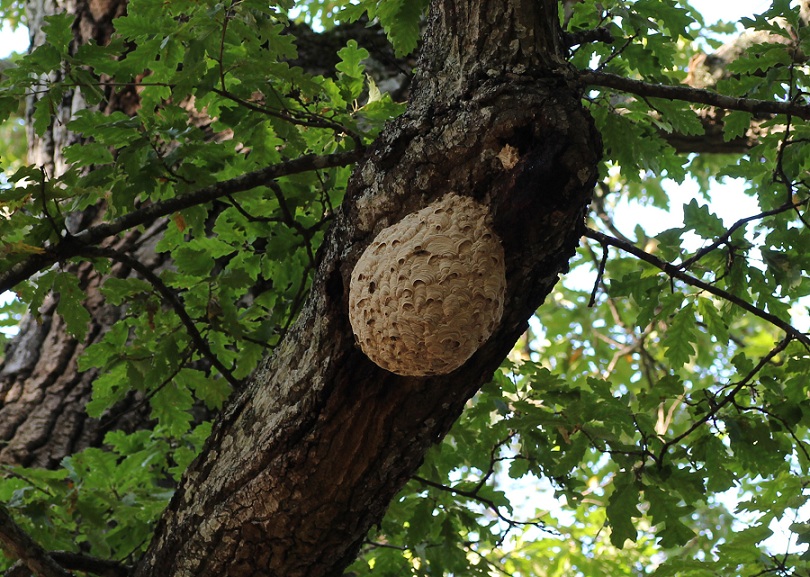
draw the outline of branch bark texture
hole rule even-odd
[[[678,100],[733,110],[748,112],[754,114],[782,114],[795,116],[806,120],[810,119],[810,105],[802,102],[781,102],[744,98],[731,97],[707,90],[688,86],[681,86],[653,84],[608,73],[591,71],[584,71],[580,73],[580,80],[586,85],[607,87],[641,96]]]
[[[72,575],[55,562],[44,549],[22,530],[13,520],[4,506],[0,505],[0,548],[13,558],[21,560],[29,569],[33,573],[39,577],[69,577]]]

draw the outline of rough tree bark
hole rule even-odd
[[[345,202],[323,244],[311,294],[293,329],[220,418],[201,456],[191,467],[159,525],[150,549],[134,571],[137,576],[245,575],[338,576],[354,557],[369,528],[381,518],[390,500],[420,464],[425,451],[443,437],[470,397],[486,382],[527,325],[527,321],[565,269],[582,233],[584,216],[596,177],[601,141],[581,103],[579,89],[569,82],[555,0],[441,0],[432,4],[430,22],[408,111],[388,127],[353,174]],[[508,284],[503,319],[493,335],[466,364],[449,375],[427,378],[401,378],[372,364],[355,345],[347,316],[348,280],[356,259],[378,231],[451,191],[473,197],[488,206],[505,249]],[[508,170],[497,156],[508,145],[518,151],[518,163]]]
[[[119,310],[104,303],[98,289],[101,280],[91,266],[67,265],[73,268],[88,296],[86,304],[92,315],[91,328],[84,342],[78,342],[66,331],[63,320],[55,313],[58,297],[50,294],[37,314],[27,316],[20,327],[19,336],[6,351],[0,364],[0,462],[41,467],[55,467],[63,457],[88,446],[101,444],[105,430],[98,420],[88,418],[84,408],[90,397],[95,371],[78,373],[77,360],[86,347],[99,339],[120,316]],[[107,43],[113,30],[112,20],[125,12],[126,0],[30,0],[25,4],[33,48],[44,42],[43,25],[47,16],[67,12],[75,15],[74,45],[78,46],[92,39],[99,43]],[[36,96],[32,95],[27,103],[29,162],[41,168],[48,178],[62,174],[66,168],[61,150],[79,140],[65,127],[74,111],[87,107],[80,90],[67,91],[48,130],[41,136],[34,133],[30,120]],[[115,242],[120,249],[129,250],[150,265],[155,258],[153,231],[127,234]],[[107,109],[131,112],[134,103],[131,92],[108,89]],[[144,421],[144,413],[123,412],[121,418],[110,424],[118,427],[131,428]],[[95,210],[70,216],[68,225],[74,233],[93,221]],[[42,79],[43,84],[59,79],[52,77]],[[127,274],[119,267],[112,274]]]

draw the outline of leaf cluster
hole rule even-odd
[[[39,138],[67,129],[71,144],[64,149],[65,168],[25,165],[3,152],[8,184],[0,189],[0,271],[6,272],[32,256],[57,255],[65,245],[75,249],[71,256],[13,288],[17,298],[0,310],[3,327],[18,322],[23,307],[35,316],[49,293],[57,296],[57,313],[84,349],[78,370],[96,374],[88,414],[106,428],[128,411],[147,411],[155,429],[132,434],[108,433],[104,448],[85,450],[66,459],[56,473],[9,468],[0,483],[1,496],[34,537],[49,548],[81,552],[103,558],[132,559],[141,552],[181,473],[198,451],[210,428],[205,422],[285,334],[306,297],[318,247],[345,190],[350,168],[342,166],[292,173],[257,186],[193,202],[196,192],[290,160],[361,150],[402,107],[379,90],[364,68],[369,52],[352,39],[338,53],[338,64],[329,75],[312,74],[293,64],[299,51],[290,28],[292,3],[131,0],[109,44],[73,46],[72,17],[62,14],[46,17],[45,42],[7,71],[0,84],[0,117],[13,120],[25,98],[33,102],[32,128]],[[183,194],[189,201],[184,208],[108,239],[104,251],[77,241],[92,213],[97,225],[135,215]],[[86,303],[99,298],[121,313],[103,335],[89,329],[94,322]],[[57,118],[56,111],[69,99],[81,99],[87,106],[68,119]],[[138,107],[107,113],[135,93]]]
[[[65,459],[60,470],[53,471],[6,466],[0,470],[0,497],[31,536],[51,549],[83,554],[98,558],[118,560],[127,563],[134,561],[143,551],[156,522],[173,492],[172,485],[199,450],[210,431],[210,426],[204,424],[188,434],[180,446],[169,447],[177,441],[158,429],[151,431],[144,430],[128,435],[121,432],[109,433],[106,438],[107,449],[88,449]]]

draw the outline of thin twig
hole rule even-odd
[[[297,220],[290,210],[285,197],[279,185],[274,181],[267,184],[273,192],[281,210],[284,224],[296,231],[302,237],[311,269],[315,267],[315,257],[311,242],[313,232],[305,227]]]
[[[25,482],[26,484],[35,489],[50,497],[55,497],[54,493],[50,488],[27,476],[11,465],[4,464],[0,466],[0,472],[5,476],[16,478]]]
[[[777,208],[744,218],[738,220],[722,235],[717,238],[713,243],[701,249],[689,258],[676,265],[680,270],[687,270],[696,262],[714,250],[727,241],[737,229],[753,221],[758,220],[794,209],[808,203],[806,201],[796,204],[791,201]]]
[[[810,337],[778,317],[755,306],[739,297],[688,274],[682,271],[679,267],[658,258],[633,245],[592,229],[586,228],[584,235],[601,243],[615,246],[662,270],[672,278],[676,278],[690,285],[694,286],[730,302],[783,330],[788,336],[797,340],[810,350]]]
[[[42,211],[51,226],[53,231],[58,235],[66,231],[56,223],[53,217],[48,210],[47,199],[46,174],[44,168],[39,168],[40,178],[40,190],[42,207]]]
[[[191,318],[186,311],[184,306],[175,292],[164,283],[157,275],[141,262],[125,253],[107,248],[93,247],[87,247],[80,255],[91,257],[100,257],[114,260],[123,264],[134,270],[152,285],[161,295],[164,299],[174,310],[185,327],[192,341],[200,352],[223,376],[236,390],[242,388],[242,383],[232,375],[231,371],[225,367],[212,351]]]
[[[805,458],[805,462],[810,463],[810,453],[807,448],[805,440],[801,439],[784,418],[777,415],[763,407],[750,407],[740,406],[735,403],[735,405],[742,411],[752,411],[764,414],[775,420],[779,421],[788,432],[795,442],[795,445]]]
[[[569,47],[590,43],[601,42],[607,44],[613,43],[615,39],[607,27],[598,27],[593,29],[571,32],[564,32],[564,38],[565,44]]]
[[[597,183],[597,188],[593,197],[594,212],[599,219],[603,224],[615,237],[628,242],[633,242],[630,238],[618,229],[615,224],[612,217],[608,212],[605,202],[605,196],[611,192],[607,184],[604,181]]]
[[[169,385],[185,366],[192,356],[188,351],[175,368],[172,373],[166,376],[163,381],[147,393],[144,397],[134,404],[127,403],[120,409],[115,412],[108,415],[100,422],[99,429],[102,431],[106,431],[114,425],[116,421],[125,415],[134,413],[147,404],[159,391]]]
[[[608,257],[608,245],[604,244],[602,246],[602,256],[598,267],[596,280],[595,281],[588,305],[588,308],[592,308],[595,304],[598,290],[603,278]]]
[[[391,545],[391,544],[372,541],[367,540],[362,544],[375,548],[385,548],[392,549],[400,551],[407,551],[409,547],[403,546]]]
[[[511,526],[518,526],[529,525],[544,529],[546,525],[540,521],[520,521],[507,517],[500,511],[500,507],[491,500],[480,495],[473,491],[466,491],[444,485],[419,476],[413,476],[412,479],[426,486],[430,487],[474,500],[486,505],[497,517]]]
[[[697,421],[693,423],[687,430],[675,437],[665,442],[662,447],[657,460],[658,464],[663,463],[664,457],[669,448],[678,443],[690,435],[701,426],[716,416],[722,408],[734,400],[735,396],[745,387],[746,387],[765,365],[767,365],[776,355],[785,350],[792,339],[789,334],[773,348],[768,354],[761,358],[755,367],[739,381],[735,385],[733,389],[728,393],[718,402],[713,404],[710,411],[709,411]]]
[[[297,118],[293,113],[286,113],[245,100],[224,89],[213,88],[212,91],[222,97],[230,100],[243,107],[258,113],[285,121],[295,125],[313,128],[321,128],[330,130],[337,134],[345,134],[351,138],[355,143],[359,147],[363,146],[361,136],[345,126],[327,119],[325,117],[308,113],[306,119]]]
[[[290,305],[289,315],[279,334],[278,342],[281,342],[284,338],[295,319],[300,309],[303,305],[305,296],[307,295],[307,282],[311,271],[314,270],[312,265],[308,264],[304,268],[301,283]]]

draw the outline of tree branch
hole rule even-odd
[[[162,201],[155,202],[114,219],[88,228],[72,236],[68,236],[40,254],[33,254],[13,265],[7,270],[0,273],[0,293],[11,289],[37,272],[57,262],[77,256],[90,246],[98,244],[101,240],[187,208],[209,202],[218,198],[264,185],[270,180],[284,176],[315,170],[344,166],[354,163],[362,157],[364,150],[357,149],[328,155],[306,155],[281,163],[269,166],[249,173]]]
[[[468,498],[478,502],[484,505],[494,513],[498,518],[507,523],[510,527],[521,526],[534,526],[544,530],[546,529],[545,524],[541,521],[537,520],[533,521],[521,521],[509,518],[502,513],[499,506],[491,500],[478,494],[479,488],[473,491],[462,490],[435,482],[415,474],[412,479],[425,486],[430,487],[459,496]]]
[[[673,100],[678,100],[711,106],[725,109],[742,111],[754,114],[786,114],[795,116],[810,121],[810,105],[793,102],[784,102],[744,98],[731,97],[707,90],[689,87],[684,85],[678,86],[649,83],[608,73],[587,70],[579,72],[579,79],[585,85],[606,87],[644,97],[652,97]]]
[[[788,335],[773,348],[769,353],[762,357],[755,367],[738,382],[735,385],[733,389],[718,402],[711,407],[713,408],[692,425],[684,432],[664,443],[659,454],[657,461],[660,465],[663,461],[665,455],[669,448],[676,444],[687,437],[701,426],[716,416],[723,407],[733,401],[735,397],[744,387],[748,385],[764,366],[770,362],[776,355],[785,350],[792,339],[792,335]]]
[[[288,111],[282,112],[257,103],[245,100],[235,95],[224,88],[218,89],[214,87],[213,92],[237,104],[255,112],[283,120],[292,124],[300,126],[326,129],[334,131],[337,134],[344,134],[353,139],[358,147],[362,147],[362,137],[351,129],[317,114],[307,113],[306,118],[300,118]]]
[[[71,573],[65,570],[13,520],[5,506],[0,505],[0,547],[9,557],[21,560],[33,574],[39,577],[71,577]]]
[[[571,47],[582,44],[598,42],[609,44],[614,43],[614,38],[610,31],[607,27],[598,27],[593,29],[564,33],[564,40],[567,46]]]
[[[55,551],[50,554],[54,560],[67,569],[72,570],[86,572],[107,577],[127,577],[130,571],[130,567],[123,563],[117,561],[98,558],[82,554],[59,551]]]
[[[658,268],[670,276],[715,295],[728,301],[783,330],[788,336],[799,341],[810,349],[810,337],[780,318],[757,307],[741,298],[684,272],[677,266],[662,260],[642,250],[628,242],[620,240],[590,228],[586,228],[584,235],[604,245],[607,244],[617,247]]]
[[[49,554],[59,565],[68,570],[79,571],[105,577],[128,577],[131,568],[127,565],[117,561],[98,558],[76,553],[60,551],[54,551]],[[31,577],[32,573],[30,568],[23,562],[19,560],[3,574],[3,577]]]
[[[785,212],[791,210],[795,210],[804,205],[809,201],[794,203],[791,201],[777,208],[744,218],[738,220],[722,235],[709,245],[699,250],[691,257],[680,263],[677,267],[682,270],[686,270],[702,258],[729,240],[734,231],[750,222]]]
[[[242,383],[234,377],[229,369],[225,367],[209,347],[207,342],[196,327],[192,318],[188,315],[182,302],[174,291],[165,284],[160,277],[138,260],[122,252],[105,248],[87,247],[80,255],[106,258],[120,262],[134,270],[152,285],[160,294],[163,298],[174,310],[185,327],[193,343],[204,357],[219,371],[232,387],[236,390],[242,388]]]

